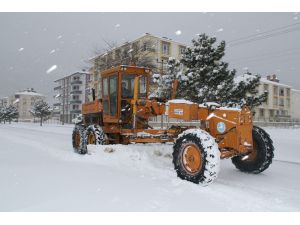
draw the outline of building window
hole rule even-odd
[[[264,91],[268,91],[268,84],[264,84]]]
[[[278,98],[276,96],[274,99],[274,106],[278,106]]]
[[[290,88],[286,89],[287,93],[287,97],[290,97],[290,89],[288,89]]]
[[[276,96],[278,95],[278,88],[279,87],[275,86],[273,88],[273,95]]]
[[[280,88],[279,93],[280,96],[284,96],[284,88]]]
[[[281,98],[279,100],[279,106],[282,106],[283,108],[284,104],[284,100],[285,99]]]
[[[143,43],[142,51],[143,49],[143,51],[147,51],[147,43]]]
[[[182,46],[179,46],[179,52],[180,54],[184,54],[185,52],[185,50],[186,48]]]
[[[164,42],[162,44],[162,53],[166,55],[169,55],[170,53],[170,43]]]
[[[270,109],[269,112],[270,117],[274,117],[274,110]]]
[[[264,117],[264,109],[260,109],[259,111],[260,113],[260,117]]]

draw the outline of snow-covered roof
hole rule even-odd
[[[24,95],[39,96],[45,96],[41,94],[36,92],[28,91],[21,91],[23,92],[18,92],[14,94],[17,95]]]
[[[82,71],[79,71],[75,72],[71,74],[58,79],[53,82],[56,82],[64,79],[75,75],[78,74],[82,75],[83,74],[91,74],[88,72]]]
[[[149,33],[145,33],[141,36],[140,36],[137,38],[129,42],[126,42],[122,44],[119,46],[115,47],[112,49],[106,52],[99,54],[96,55],[89,58],[88,60],[91,61],[96,58],[98,58],[98,57],[107,55],[108,52],[111,52],[126,45],[129,45],[137,41],[138,40],[148,36],[149,37],[153,37],[161,40],[162,41],[166,41],[176,43],[183,46],[188,46],[187,44],[170,39],[164,37],[160,37]]]
[[[243,74],[243,75],[235,77],[234,80],[235,83],[237,84],[241,82],[242,81],[247,84],[250,80],[251,81],[256,78],[256,76],[251,74]]]
[[[271,81],[266,78],[261,78],[260,80],[262,83],[271,84],[283,87],[289,87],[289,88],[292,86],[284,84],[277,82]]]

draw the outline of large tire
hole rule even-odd
[[[217,177],[219,171],[220,163],[220,152],[214,138],[210,134],[205,131],[198,129],[188,129],[178,136],[173,148],[173,163],[178,176],[182,179],[190,181],[205,186],[214,181]]]
[[[267,132],[262,129],[258,127],[254,126],[252,131],[253,137],[254,152],[250,154],[247,156],[236,156],[232,158],[232,161],[236,168],[243,172],[252,173],[257,174],[262,172],[268,168],[272,162],[272,160],[274,156],[274,151],[273,142]]]
[[[88,126],[85,132],[85,140],[87,144],[102,145],[107,144],[107,138],[101,127],[98,125],[93,124],[93,125]]]
[[[74,151],[80,154],[86,154],[87,152],[87,148],[84,135],[85,131],[85,130],[84,126],[80,125],[75,125],[74,130],[73,128],[72,139],[72,143]]]

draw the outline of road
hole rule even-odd
[[[276,159],[267,171],[259,175],[245,174],[235,169],[230,160],[221,160],[221,171],[217,180],[206,188],[178,179],[174,170],[170,154],[172,150],[172,145],[144,145],[140,144],[124,146],[116,145],[112,146],[114,153],[108,153],[101,148],[90,147],[88,155],[79,155],[74,153],[71,146],[71,138],[72,126],[48,125],[41,127],[35,124],[0,124],[0,211],[300,211],[300,166],[299,161],[300,129],[267,129],[274,139],[276,151]]]

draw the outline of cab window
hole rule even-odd
[[[136,75],[130,74],[123,74],[122,78],[122,82],[121,86],[122,84],[121,90],[122,94],[122,98],[133,98],[134,83],[134,79]]]
[[[147,86],[147,81],[146,76],[142,76],[141,78],[140,76],[139,83],[139,97],[142,98],[146,98]]]
[[[110,114],[111,116],[115,116],[117,112],[117,77],[116,75],[109,77],[109,91],[110,107]]]

